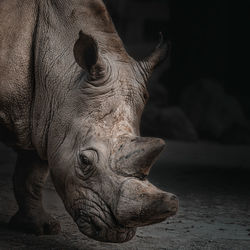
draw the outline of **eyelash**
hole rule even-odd
[[[96,170],[95,166],[93,166],[93,164],[89,159],[89,158],[82,153],[81,153],[79,157],[79,163],[76,169],[76,173],[78,177],[85,181],[86,180],[94,174]],[[82,158],[86,158],[88,162],[84,163],[84,160],[80,159]]]
[[[88,157],[82,154],[80,156],[80,160],[81,164],[88,165],[92,165],[91,162]]]

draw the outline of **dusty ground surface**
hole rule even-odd
[[[204,144],[190,144],[170,142],[158,162],[152,170],[150,178],[153,183],[166,190],[177,194],[180,200],[180,207],[178,215],[162,223],[138,229],[136,236],[129,242],[121,244],[112,244],[96,242],[79,233],[73,221],[65,211],[61,202],[50,183],[46,186],[44,198],[46,208],[62,223],[62,233],[56,236],[35,236],[9,230],[6,224],[17,209],[12,190],[11,177],[15,160],[15,154],[0,144],[0,249],[61,249],[159,249],[208,249],[243,250],[250,249],[250,147],[243,147],[223,146]]]

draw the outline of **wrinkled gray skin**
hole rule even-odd
[[[95,0],[1,0],[0,8],[0,117],[2,140],[15,147],[18,153],[18,159],[14,177],[14,191],[20,209],[10,220],[11,227],[24,229],[40,234],[57,234],[60,230],[60,224],[43,210],[41,190],[49,171],[57,191],[64,203],[65,207],[78,226],[80,231],[90,237],[100,241],[121,242],[130,240],[134,235],[137,227],[159,222],[176,213],[178,206],[177,198],[173,195],[159,190],[146,180],[151,166],[165,145],[161,139],[140,137],[139,130],[140,119],[147,97],[146,83],[155,66],[161,61],[168,48],[164,45],[159,45],[150,57],[140,62],[136,61],[127,54],[102,1]]]

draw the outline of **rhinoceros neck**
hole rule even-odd
[[[104,5],[102,1],[98,0],[69,0],[71,1],[51,0],[44,1],[40,0],[39,14],[35,44],[35,86],[32,121],[32,141],[42,158],[46,159],[47,155],[48,137],[51,130],[51,126],[57,126],[58,122],[62,126],[64,113],[61,108],[65,101],[67,95],[76,85],[82,72],[81,68],[76,64],[73,52],[73,48],[78,36],[80,30],[88,34],[91,34],[98,43],[101,54],[113,52],[121,56],[126,54],[125,50]]]
[[[35,0],[26,1],[28,0],[16,0],[10,1],[4,0],[0,2],[0,88],[0,123],[5,132],[3,136],[6,143],[28,149],[32,148],[31,142],[30,117],[30,110],[32,99],[32,89],[33,77],[32,70],[33,56],[32,49],[34,32],[36,24],[36,7]]]

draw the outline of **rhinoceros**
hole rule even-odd
[[[148,97],[146,84],[154,68],[162,61],[168,50],[166,43],[160,42],[151,55],[142,60],[135,60],[127,53],[102,0],[0,0],[0,108],[1,140],[15,149],[18,155],[13,179],[15,196],[19,209],[9,222],[11,227],[28,231],[38,234],[57,234],[60,230],[60,224],[44,210],[42,203],[42,189],[49,172],[56,190],[63,202],[66,210],[70,214],[82,233],[96,240],[110,242],[124,242],[133,238],[138,227],[160,222],[175,214],[178,208],[178,200],[175,195],[158,189],[147,180],[150,169],[165,145],[163,139],[141,137],[139,130],[141,115]]]

